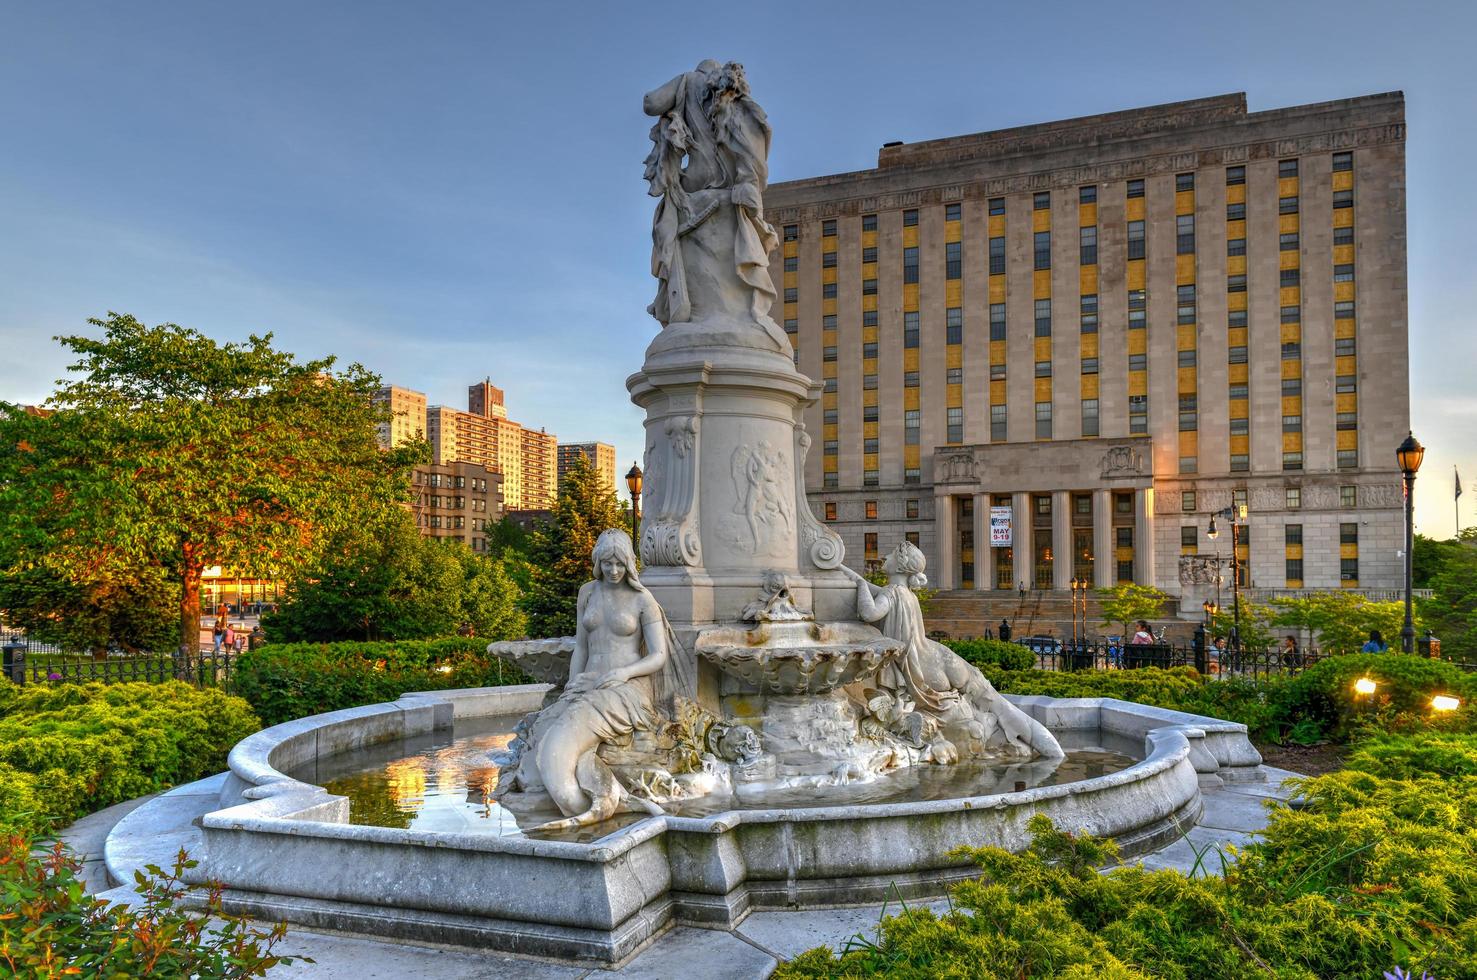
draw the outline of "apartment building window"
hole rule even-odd
[[[1130,433],[1144,433],[1148,432],[1147,419],[1147,395],[1129,395],[1129,408]]]
[[[829,522],[837,520],[837,504],[834,502],[825,502],[824,507],[824,519]]]
[[[878,386],[878,375],[874,373],[863,374],[863,390],[876,390]]]
[[[1049,360],[1035,361],[1035,377],[1040,378],[1048,378],[1052,377],[1052,362]]]
[[[1245,238],[1232,238],[1227,240],[1227,256],[1246,256],[1246,242]]]
[[[1195,176],[1192,171],[1191,173],[1182,173],[1176,175],[1176,192],[1193,191],[1195,186]]]
[[[1177,287],[1177,322],[1181,325],[1193,325],[1196,321],[1196,290],[1194,284],[1186,284]]]
[[[1297,251],[1299,248],[1299,237],[1298,233],[1284,233],[1279,235],[1279,251]]]
[[[1248,347],[1244,345],[1229,346],[1229,355],[1228,359],[1230,364],[1244,364],[1248,363]]]
[[[1246,292],[1246,282],[1247,278],[1245,274],[1238,274],[1227,276],[1227,292],[1230,293]]]
[[[907,499],[905,502],[905,517],[910,520],[919,518],[919,499]]]
[[[1099,435],[1099,399],[1083,399],[1081,403],[1082,433],[1083,437],[1094,437]]]
[[[1128,221],[1127,228],[1127,256],[1128,260],[1144,259],[1146,254],[1145,233],[1145,222],[1141,220]]]
[[[1178,429],[1183,432],[1196,431],[1198,427],[1198,412],[1194,407],[1194,395],[1188,396],[1180,395],[1181,408],[1178,414]],[[1191,399],[1189,409],[1185,407],[1185,401],[1187,397]]]
[[[1303,469],[1303,454],[1299,451],[1285,451],[1282,455],[1282,467],[1284,471],[1299,471]]]
[[[866,532],[864,535],[864,548],[865,556],[874,559],[878,552],[878,536],[876,532]]]
[[[1249,432],[1249,418],[1245,417],[1229,419],[1229,433],[1232,435],[1247,435]]]
[[[867,214],[862,216],[861,221],[861,230],[865,232],[877,230],[877,214]]]
[[[919,377],[919,372],[915,371],[906,371],[904,374],[904,388],[916,388],[920,386]]]
[[[1046,270],[1051,268],[1051,233],[1047,231],[1034,233],[1034,270]]]
[[[1228,222],[1239,221],[1245,220],[1246,214],[1246,203],[1238,202],[1228,204],[1226,218]]]
[[[1129,354],[1128,367],[1130,371],[1140,371],[1147,370],[1147,353]]]
[[[1355,338],[1339,338],[1335,340],[1335,352],[1336,356],[1354,356],[1356,352],[1356,343]]]
[[[1177,249],[1177,254],[1193,254],[1195,250],[1195,220],[1194,215],[1176,215]]]
[[[863,422],[877,422],[879,415],[878,406],[875,405],[863,406]]]
[[[919,282],[919,250],[917,246],[903,248],[903,266],[904,282],[910,284]]]
[[[921,412],[916,409],[909,409],[904,412],[905,445],[916,445],[920,444]]]
[[[1336,429],[1340,431],[1349,431],[1357,429],[1357,412],[1338,412],[1336,415]]]
[[[823,423],[828,425],[833,424],[837,424],[839,420],[839,411],[833,408],[823,409]]]
[[[875,359],[878,355],[878,344],[875,342],[864,342],[862,346],[862,355],[863,359]]]
[[[1334,282],[1349,282],[1355,279],[1355,266],[1351,263],[1349,264],[1340,264],[1334,266]]]
[[[1097,357],[1085,357],[1081,359],[1081,374],[1086,375],[1095,375],[1099,373],[1099,361]]]
[[[963,384],[963,367],[949,367],[946,371],[946,383],[952,385]]]
[[[1296,510],[1301,508],[1301,493],[1299,487],[1287,487],[1285,490],[1285,508],[1291,510]],[[1301,529],[1298,533],[1301,534]]]
[[[1300,307],[1295,305],[1289,305],[1280,307],[1280,322],[1286,324],[1300,322],[1301,318],[1300,311]]]
[[[1355,545],[1359,544],[1358,523],[1340,523],[1339,543],[1342,545]]]
[[[1245,383],[1234,383],[1229,385],[1228,394],[1229,400],[1244,400],[1248,398],[1249,394],[1249,386]]]
[[[916,467],[906,467],[904,470],[904,476],[903,480],[904,484],[914,485],[921,482],[921,470]]]
[[[960,221],[962,217],[962,207],[960,203],[950,203],[945,205],[945,221]]]
[[[878,515],[877,504],[877,500],[868,500],[864,502],[864,509],[865,519],[872,520],[876,520]]]
[[[1141,329],[1146,327],[1146,292],[1142,290],[1129,290],[1128,295],[1128,329]]]
[[[1097,226],[1082,226],[1080,230],[1080,250],[1079,261],[1081,265],[1097,265]]]
[[[962,275],[962,242],[949,242],[945,244],[946,280],[959,280]]]
[[[918,226],[919,212],[915,209],[909,209],[903,211],[903,224],[905,227]]]
[[[1295,360],[1300,358],[1301,354],[1300,342],[1288,342],[1281,345],[1281,360]]]
[[[786,242],[798,241],[798,225],[790,224],[792,225],[785,225],[783,231],[783,240]]]
[[[1036,435],[1037,439],[1050,439],[1052,435],[1052,402],[1036,402],[1035,407]]]
[[[1181,530],[1181,545],[1182,553],[1187,553],[1194,554],[1198,549],[1198,526],[1192,525],[1182,525]]]
[[[916,311],[908,311],[904,313],[903,331],[904,347],[910,349],[919,347],[920,321],[920,314]]]
[[[1096,334],[1098,330],[1098,298],[1096,294],[1087,294],[1080,297],[1080,307],[1081,325],[1080,332],[1084,334]]]
[[[1285,558],[1285,577],[1288,583],[1301,582],[1303,578],[1303,560],[1299,558]]]
[[[835,457],[839,455],[839,442],[835,440],[826,440],[823,444],[823,455]]]
[[[823,362],[836,362],[838,358],[837,353],[837,348],[834,346],[827,346],[823,348]]]
[[[1301,415],[1282,415],[1282,432],[1302,432],[1302,419]]]
[[[1278,208],[1278,212],[1283,215],[1290,214],[1297,214],[1299,211],[1299,199],[1297,196],[1279,197]]]
[[[837,379],[833,377],[824,379],[824,391],[828,393],[834,393],[838,391],[838,386]],[[796,353],[798,357],[798,349]]]
[[[1226,168],[1226,185],[1231,186],[1244,185],[1245,181],[1245,166],[1235,166]]]
[[[1344,245],[1354,245],[1354,227],[1351,225],[1349,226],[1338,227],[1333,230],[1333,243],[1335,246]]]
[[[1339,301],[1335,303],[1334,316],[1336,320],[1351,319],[1355,319],[1355,305],[1353,301]]]
[[[870,246],[862,248],[861,259],[863,264],[873,264],[877,262],[878,258],[878,249],[874,246]]]
[[[1197,362],[1197,351],[1192,348],[1177,351],[1177,363],[1179,367],[1195,367]]]
[[[837,252],[833,251],[829,251],[822,254],[822,268],[837,268]]]
[[[1335,390],[1337,394],[1353,393],[1357,393],[1357,380],[1355,375],[1338,375],[1336,378],[1336,385]]]
[[[1280,287],[1294,287],[1300,285],[1300,270],[1296,268],[1280,270]]]
[[[1340,469],[1354,469],[1358,468],[1358,453],[1357,449],[1342,449],[1336,451],[1336,466]]]
[[[837,283],[822,283],[822,298],[827,299],[833,299],[837,297]]]
[[[1006,212],[1005,198],[991,198],[988,202],[988,215],[1004,215]]]
[[[838,324],[837,315],[833,314],[823,315],[823,330],[835,330]]]
[[[1229,467],[1231,472],[1249,472],[1249,456],[1246,454],[1241,454],[1231,453],[1229,459]]]
[[[793,334],[798,334],[798,319],[794,318],[788,318],[784,320],[784,329],[786,333]]]
[[[834,237],[837,233],[837,223],[835,219],[828,219],[823,221],[822,226],[822,233],[823,237]]]
[[[1034,300],[1034,320],[1036,337],[1051,337],[1051,302],[1049,298]]]
[[[947,429],[946,436],[947,442],[951,444],[963,443],[963,408],[948,408],[946,416]]]
[[[1302,394],[1301,378],[1287,378],[1282,380],[1281,387],[1281,392],[1283,397],[1288,397]]]
[[[1144,182],[1141,178],[1127,181],[1126,198],[1142,198],[1144,195]]]
[[[823,473],[823,489],[836,489],[839,485],[839,474],[833,471]]]
[[[1340,487],[1340,506],[1344,508],[1353,508],[1357,506],[1356,493],[1356,487],[1351,485],[1345,485]]]
[[[874,278],[870,278],[862,280],[862,295],[876,295],[878,291],[878,280]]]
[[[798,271],[798,257],[792,256],[784,257],[783,267],[783,271],[788,272],[794,272]]]
[[[1004,274],[1006,270],[1006,240],[1003,236],[989,238],[989,275]]]
[[[1334,191],[1332,198],[1332,207],[1335,209],[1352,208],[1354,203],[1352,189]]]
[[[866,438],[864,441],[864,453],[869,455],[878,453],[878,438]]]
[[[1045,210],[1050,208],[1050,191],[1046,192],[1038,192],[1033,195],[1033,210]]]
[[[989,312],[990,336],[990,341],[1004,341],[1006,337],[1006,305],[1002,303],[990,304]]]
[[[1298,177],[1298,161],[1295,159],[1279,160],[1279,178]]]
[[[1196,491],[1192,490],[1181,491],[1181,508],[1183,513],[1192,513],[1197,510]]]
[[[1097,185],[1086,185],[1079,188],[1079,204],[1089,204],[1096,203],[1097,199]]]
[[[962,344],[962,307],[953,307],[946,310],[946,343],[950,345]]]
[[[990,380],[1004,380],[1007,376],[1005,363],[995,363],[990,365]]]
[[[1003,405],[994,405],[990,406],[991,430],[991,441],[1005,441],[1007,426],[1007,406]]]
[[[1332,170],[1335,172],[1346,171],[1351,171],[1353,167],[1352,152],[1340,152],[1333,154]]]

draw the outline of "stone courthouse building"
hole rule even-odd
[[[1246,507],[1239,545],[1243,583],[1259,597],[1302,588],[1397,589],[1402,581],[1403,501],[1394,451],[1409,427],[1403,95],[1393,93],[1257,112],[1238,94],[882,148],[876,169],[771,184],[766,215],[782,234],[771,266],[781,293],[772,312],[795,343],[797,365],[825,386],[806,423],[820,447],[808,457],[807,479],[814,511],[843,535],[853,565],[878,559],[905,536],[924,548],[935,584],[954,590],[1066,589],[1074,577],[1100,587],[1128,581],[1156,584],[1192,609],[1229,578],[1230,530],[1212,541],[1206,536],[1213,511]]]

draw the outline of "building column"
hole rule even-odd
[[[945,493],[935,495],[935,531],[938,566],[935,571],[937,587],[942,590],[951,590],[957,588],[957,569],[958,559],[956,519],[953,496]]]
[[[1012,495],[1012,532],[1015,586],[1025,583],[1028,589],[1034,589],[1034,562],[1031,521],[1030,494],[1025,492],[1017,492]]]
[[[1118,561],[1113,557],[1117,548],[1112,537],[1112,490],[1093,490],[1093,584],[1101,589],[1112,589],[1118,577]]]
[[[974,590],[981,591],[992,589],[995,571],[995,553],[989,542],[989,495],[984,493],[975,493],[974,498],[974,516],[973,520],[974,532]]]
[[[1135,490],[1135,582],[1142,585],[1155,586],[1154,537],[1153,530],[1154,492],[1151,487]]]
[[[1052,492],[1052,518],[1053,522],[1052,545],[1053,589],[1063,591],[1069,590],[1073,576],[1072,526],[1071,499],[1069,491],[1057,490]]]

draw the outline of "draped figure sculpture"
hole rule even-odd
[[[1001,696],[978,670],[946,647],[927,638],[921,606],[913,590],[926,584],[924,555],[916,546],[904,540],[890,554],[882,565],[889,579],[885,587],[874,586],[856,572],[842,565],[844,571],[855,581],[857,610],[860,619],[876,624],[883,634],[907,644],[902,656],[878,675],[877,685],[899,700],[912,701],[918,713],[966,755],[1001,751],[1008,755],[1059,758],[1065,755],[1056,739],[1045,727]],[[999,741],[999,750],[992,749],[991,741]]]
[[[593,577],[578,593],[576,634],[568,678],[559,699],[538,713],[514,776],[498,792],[544,790],[566,818],[543,825],[539,830],[559,830],[598,823],[625,809],[662,813],[654,803],[629,794],[598,753],[601,746],[625,741],[637,730],[651,730],[671,717],[674,697],[690,697],[695,684],[691,662],[677,643],[662,608],[639,580],[631,539],[624,530],[610,528],[599,535],[593,550]]]
[[[659,281],[658,294],[647,311],[665,326],[692,322],[727,328],[751,343],[788,352],[788,339],[768,314],[776,294],[767,259],[778,242],[774,230],[762,217],[771,131],[765,113],[752,98],[742,65],[707,60],[644,96],[644,113],[658,118],[650,133],[653,147],[644,164],[650,195],[661,199],[654,212],[652,272]]]

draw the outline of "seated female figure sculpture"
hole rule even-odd
[[[568,682],[558,700],[537,714],[515,775],[499,792],[544,789],[567,819],[542,825],[538,830],[568,829],[604,821],[623,809],[662,813],[654,803],[629,795],[597,752],[602,745],[626,740],[636,729],[651,730],[670,715],[673,695],[691,696],[691,670],[657,601],[640,582],[631,540],[624,530],[608,529],[599,536],[593,550],[594,579],[582,586],[578,594],[576,635]]]
[[[1045,727],[1000,695],[978,669],[926,635],[921,607],[912,590],[925,584],[925,557],[917,547],[906,541],[899,544],[883,563],[889,585],[877,588],[852,569],[841,567],[855,581],[858,618],[876,624],[884,634],[907,644],[903,655],[879,674],[878,686],[915,704],[917,711],[936,722],[946,738],[965,747],[965,755],[991,751],[990,743],[997,731],[1002,735],[1000,750],[1011,755],[1059,758],[1065,755],[1054,737]]]

